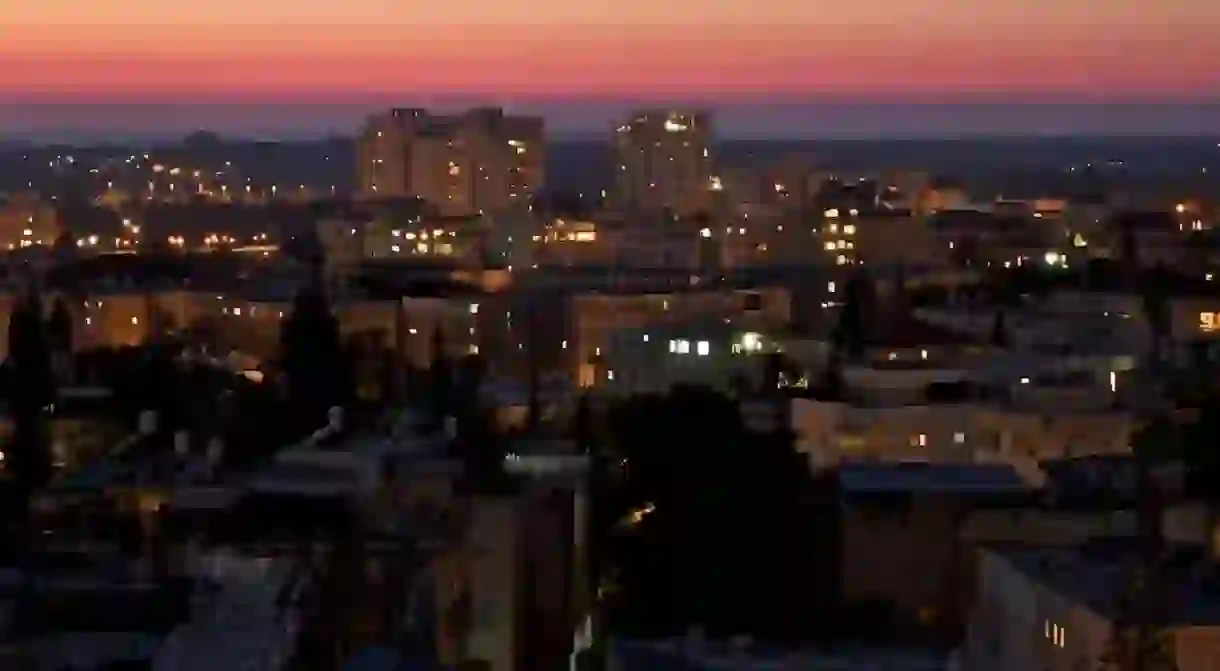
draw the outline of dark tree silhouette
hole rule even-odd
[[[1150,340],[1149,356],[1151,364],[1155,367],[1161,363],[1165,341],[1171,335],[1172,321],[1169,308],[1169,271],[1159,266],[1150,270],[1140,285],[1141,310],[1149,328]]]
[[[441,427],[446,417],[450,416],[452,411],[453,379],[449,361],[447,356],[444,336],[441,326],[437,325],[432,334],[432,361],[429,376],[429,380],[431,388],[430,401],[433,422],[437,428]]]
[[[843,358],[856,359],[864,355],[864,342],[866,335],[866,320],[868,283],[866,279],[858,274],[849,279],[845,287],[843,304],[840,310],[838,321],[832,332],[832,346],[836,355]]]
[[[9,370],[8,404],[14,424],[14,432],[5,456],[6,465],[12,473],[20,508],[16,512],[22,536],[29,532],[31,496],[51,477],[51,461],[47,431],[47,413],[56,396],[51,357],[51,349],[43,320],[42,298],[34,291],[19,300],[10,314],[8,329],[9,356],[6,363]]]
[[[304,432],[315,430],[324,423],[330,407],[344,406],[351,400],[351,378],[343,355],[344,349],[338,324],[320,282],[316,282],[299,292],[294,300],[292,311],[284,321],[281,331],[281,365],[285,380],[288,405],[293,418],[300,423],[299,429]]]
[[[605,531],[609,526],[603,519],[611,465],[605,454],[605,446],[593,426],[594,419],[587,395],[581,393],[574,411],[572,429],[578,452],[585,454],[589,461],[584,484],[585,506],[585,538],[579,539],[584,549],[583,559],[585,571],[581,586],[582,606],[577,614],[579,622],[586,616],[590,617],[593,633],[591,645],[578,659],[578,668],[591,671],[600,671],[605,668],[604,631],[604,615],[601,608],[600,589],[606,577],[603,557],[605,542]]]
[[[54,302],[51,314],[47,323],[47,330],[48,344],[53,352],[71,352],[73,348],[73,317],[64,298],[60,295]]]
[[[1171,635],[1164,627],[1171,606],[1164,559],[1163,521],[1166,495],[1163,484],[1157,476],[1159,470],[1169,462],[1181,456],[1181,433],[1178,426],[1168,417],[1158,416],[1150,419],[1133,437],[1133,447],[1137,463],[1137,518],[1138,560],[1127,567],[1123,590],[1117,597],[1112,637],[1099,664],[1102,671],[1177,671]]]
[[[622,592],[611,608],[616,626],[648,635],[669,635],[697,622],[716,635],[750,634],[773,641],[801,636],[816,607],[810,567],[816,560],[808,534],[796,539],[780,530],[789,524],[810,526],[810,480],[807,466],[802,466],[787,434],[754,434],[745,427],[735,402],[710,390],[677,388],[668,397],[636,397],[613,409],[610,421],[626,478],[613,494],[614,509],[602,517],[616,520],[602,556],[620,571]],[[638,521],[628,512],[652,504],[651,512]]]
[[[325,254],[324,247],[315,231],[308,231],[295,236],[291,237],[281,245],[281,251],[287,257],[314,268],[320,267],[325,264]]]
[[[816,390],[817,397],[833,402],[842,402],[845,398],[847,391],[847,387],[842,368],[842,362],[838,356],[832,353],[823,372],[822,377]]]
[[[1010,338],[1006,322],[1006,313],[1002,310],[998,310],[995,315],[990,340],[991,344],[996,347],[1005,348],[1010,347]]]

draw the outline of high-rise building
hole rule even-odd
[[[636,113],[630,120],[617,127],[613,142],[616,164],[616,195],[619,207],[652,210],[668,209],[680,217],[710,210],[714,185],[710,152],[713,126],[710,114],[703,111],[645,110]]]
[[[442,215],[460,215],[498,212],[527,204],[544,183],[544,123],[542,118],[506,115],[500,108],[477,108],[452,116],[432,115],[427,110],[398,108],[369,118],[357,140],[358,193],[367,198],[397,198],[418,197],[434,205]]]

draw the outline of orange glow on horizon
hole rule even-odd
[[[1024,9],[978,8],[966,0],[856,0],[851,8],[757,10],[757,25],[715,25],[743,12],[741,3],[705,0],[706,22],[661,26],[646,3],[625,1],[619,22],[591,26],[607,9],[563,9],[545,0],[533,4],[558,12],[543,24],[452,25],[456,13],[422,9],[436,25],[387,22],[380,25],[266,25],[289,6],[273,2],[250,9],[247,25],[223,25],[217,17],[231,16],[213,5],[205,12],[141,0],[114,0],[117,9],[92,17],[107,24],[87,25],[91,8],[55,24],[51,11],[21,5],[12,21],[0,29],[0,95],[29,97],[79,95],[280,97],[308,91],[332,94],[421,92],[576,96],[615,93],[634,96],[699,95],[739,93],[875,95],[945,92],[1069,93],[1206,96],[1220,92],[1220,45],[1211,37],[1212,25],[1197,15],[1192,22],[1183,8],[1220,15],[1220,3],[1195,5],[1189,0],[1161,0],[1154,9],[1141,0],[1112,0],[1104,15],[1077,0],[1027,0]],[[347,6],[350,16],[377,9],[396,19],[411,13],[357,0],[348,5],[303,0],[291,6],[319,21]],[[508,16],[487,0],[471,0],[492,16]],[[920,7],[939,6],[945,13],[921,22]],[[882,10],[895,21],[883,24],[861,20]],[[578,25],[557,25],[556,16],[573,18]],[[234,0],[213,0],[234,10]]]

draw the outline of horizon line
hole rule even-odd
[[[1176,132],[1057,132],[1003,131],[967,132],[891,133],[843,133],[819,135],[781,135],[765,132],[718,133],[713,139],[713,144],[739,142],[810,143],[837,142],[997,142],[1074,140],[1081,141],[1107,141],[1178,142],[1194,140],[1212,142],[1220,133]],[[51,147],[68,145],[83,149],[119,147],[134,143],[183,143],[194,134],[203,133],[215,136],[219,143],[282,144],[304,144],[341,141],[350,142],[356,140],[356,134],[320,131],[287,132],[278,135],[199,128],[187,131],[139,132],[84,130],[18,131],[0,132],[0,146]],[[557,140],[562,143],[610,142],[610,133],[590,130],[548,132],[547,141]]]

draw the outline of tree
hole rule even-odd
[[[434,423],[438,429],[443,425],[445,418],[449,416],[452,410],[451,400],[453,383],[452,376],[447,356],[444,335],[439,323],[435,328],[432,335],[432,361],[429,376],[429,380],[431,388],[430,403]]]
[[[324,423],[330,408],[347,404],[351,397],[351,378],[343,357],[344,350],[338,324],[320,282],[316,281],[298,293],[294,300],[292,310],[281,328],[281,365],[285,380],[288,405],[293,417],[301,423],[302,432],[316,429]]]
[[[311,230],[299,235],[291,237],[282,244],[281,250],[285,256],[313,268],[319,268],[325,265],[325,249],[316,231]]]
[[[591,646],[582,653],[578,661],[578,668],[597,671],[605,668],[604,649],[604,619],[601,607],[601,586],[605,577],[603,562],[604,529],[608,526],[601,521],[611,465],[604,452],[604,445],[593,427],[593,418],[587,394],[580,394],[573,416],[573,436],[579,453],[586,455],[588,462],[584,487],[586,520],[583,525],[587,537],[577,540],[583,544],[585,574],[580,588],[583,600],[577,615],[578,627],[586,616],[590,618],[593,632]]]
[[[1169,274],[1165,268],[1159,266],[1152,269],[1140,286],[1141,309],[1149,329],[1150,337],[1149,359],[1154,368],[1158,367],[1162,361],[1164,342],[1171,335],[1172,323],[1169,307]]]
[[[6,363],[10,370],[8,402],[15,429],[5,460],[12,473],[19,501],[18,520],[23,534],[29,531],[31,497],[51,476],[51,460],[46,422],[48,409],[54,403],[56,392],[51,359],[51,349],[43,319],[42,300],[36,292],[30,292],[19,300],[12,310],[8,327],[9,358]]]
[[[61,295],[54,302],[51,314],[47,322],[47,335],[49,345],[54,352],[71,352],[73,348],[73,317],[64,299]]]
[[[71,363],[74,350],[73,345],[73,318],[64,299],[61,295],[56,299],[46,327],[48,343],[52,358],[53,371],[58,381],[66,382],[71,374]]]
[[[1138,560],[1127,567],[1123,590],[1118,596],[1111,641],[1099,667],[1104,671],[1177,671],[1171,633],[1165,629],[1170,602],[1166,571],[1163,565],[1163,518],[1165,511],[1165,490],[1157,474],[1164,466],[1181,455],[1181,434],[1178,428],[1168,417],[1158,416],[1151,419],[1132,437],[1137,466],[1137,516]]]
[[[832,333],[832,347],[838,356],[854,359],[863,356],[866,326],[867,294],[869,287],[865,278],[858,274],[849,279],[845,287],[844,302],[840,310],[838,321]]]
[[[736,401],[706,389],[679,388],[667,396],[639,396],[613,408],[609,423],[626,478],[600,501],[599,525],[611,524],[602,558],[621,574],[622,597],[613,604],[612,617],[622,626],[649,635],[669,635],[697,622],[716,635],[748,634],[774,640],[799,635],[817,606],[807,595],[813,592],[810,566],[816,561],[808,534],[796,539],[781,529],[810,526],[809,471],[792,447],[790,434],[754,434],[744,425]]]
[[[990,341],[993,346],[1000,348],[1006,348],[1010,346],[1010,338],[1006,323],[1006,314],[1004,310],[998,310],[995,315]]]

